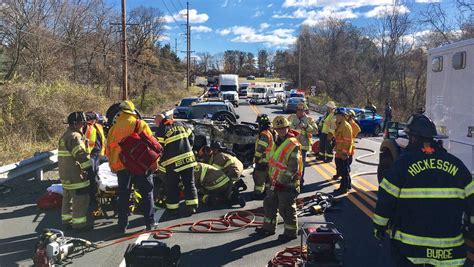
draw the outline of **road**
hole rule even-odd
[[[344,234],[345,245],[344,266],[392,266],[389,259],[389,247],[387,242],[379,244],[373,237],[371,218],[375,206],[377,185],[375,174],[356,175],[360,173],[374,172],[377,167],[356,162],[352,165],[353,189],[347,194],[340,197],[340,201],[336,206],[340,209],[318,216],[308,216],[299,218],[299,225],[305,222],[333,222],[339,231]],[[32,265],[31,257],[38,232],[47,227],[60,228],[60,212],[55,210],[47,212],[36,210],[35,201],[50,183],[46,182],[37,182],[32,179],[24,179],[11,182],[12,192],[8,195],[0,196],[0,266],[23,266]],[[253,236],[254,228],[248,228],[240,231],[218,234],[205,234],[177,233],[164,241],[171,246],[177,244],[181,246],[183,266],[265,266],[275,253],[289,246],[299,245],[300,239],[282,245],[276,240],[277,235],[264,238]],[[335,172],[334,164],[323,164],[313,161],[314,157],[310,156],[305,176],[306,184],[300,196],[312,196],[316,191],[331,192],[339,185],[330,179]],[[135,239],[94,251],[71,260],[70,266],[118,266],[122,263],[123,255],[128,244],[135,241]],[[180,223],[219,217],[230,211],[239,209],[220,208],[213,210],[203,207],[199,212],[191,217],[172,220],[161,215],[162,211],[157,212],[157,217],[160,221],[160,228]],[[255,121],[257,113],[266,113],[273,117],[282,113],[278,105],[251,106],[243,102],[237,109],[241,121]],[[85,238],[97,242],[105,239],[113,234],[113,227],[116,223],[116,219],[101,219],[95,221],[95,230],[78,235],[68,234]],[[245,210],[262,207],[262,201],[249,201],[253,185],[250,168],[245,173],[245,180],[250,188],[243,194],[248,201]],[[358,139],[357,147],[378,151],[379,139]],[[135,215],[130,217],[132,227],[129,231],[141,231],[142,219]],[[377,162],[377,152],[374,156],[364,157],[364,161]],[[356,150],[356,157],[367,155],[368,151]],[[279,224],[277,232],[283,232],[283,226]],[[142,235],[140,239],[153,238],[148,235]],[[52,172],[46,175],[52,178],[57,174]],[[319,114],[310,114],[316,119]]]

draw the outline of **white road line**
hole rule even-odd
[[[151,235],[150,233],[144,233],[146,234],[141,234],[135,241],[134,243],[136,244],[140,244],[142,241],[147,240],[148,240]],[[154,215],[155,222],[159,222],[159,221],[165,210],[166,209],[160,209],[155,211],[155,217]],[[125,259],[123,259],[120,264],[119,267],[125,267],[126,265]]]

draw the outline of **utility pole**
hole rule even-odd
[[[186,89],[189,90],[190,82],[190,72],[191,54],[191,41],[190,34],[189,15],[189,1],[187,1],[187,24],[186,22],[187,30],[187,84]]]
[[[122,100],[127,100],[128,96],[128,70],[127,63],[128,65],[127,51],[127,47],[126,26],[126,0],[122,0],[122,55],[123,59],[122,72]]]
[[[298,40],[298,89],[301,89],[301,42],[299,37]]]

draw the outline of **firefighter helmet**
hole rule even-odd
[[[336,115],[340,114],[343,115],[347,115],[347,113],[345,109],[346,108],[339,107],[337,109],[336,107],[335,114]]]
[[[424,115],[417,114],[413,114],[409,119],[406,128],[403,130],[409,135],[418,136],[428,138],[434,138],[438,136],[435,124],[433,123],[431,119]]]
[[[257,117],[256,119],[256,123],[260,124],[259,125],[259,126],[262,125],[270,125],[271,123],[269,118],[267,114],[260,113]]]
[[[355,119],[356,115],[356,114],[354,110],[348,110],[348,112],[347,112],[349,116],[354,117]]]
[[[278,116],[274,118],[273,123],[273,128],[276,129],[289,127],[289,121],[283,116]]]
[[[329,108],[333,109],[337,107],[336,106],[334,102],[335,101],[329,101],[328,103],[327,101],[326,107]]]
[[[82,112],[73,112],[69,114],[67,118],[67,122],[68,124],[85,123],[87,122],[85,114]]]
[[[88,111],[90,112],[86,112],[86,117],[87,121],[98,120],[98,116],[97,113],[96,113],[92,111]]]
[[[120,107],[121,111],[129,114],[133,114],[133,115],[137,114],[135,109],[135,105],[130,101],[129,100],[125,100],[120,103]]]

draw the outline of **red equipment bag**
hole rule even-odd
[[[52,192],[47,192],[41,196],[37,201],[37,207],[40,209],[54,209],[61,208],[62,204],[63,197],[61,194]]]
[[[138,133],[139,125],[141,120],[137,119],[136,125],[133,133],[119,142],[119,146],[121,147],[121,151],[119,155],[120,160],[130,173],[136,175],[143,175],[149,172],[153,172],[157,170],[157,160],[161,157],[163,148],[153,136],[148,135],[144,132]]]
[[[320,145],[320,141],[319,140],[315,142],[314,142],[312,146],[312,152],[317,155],[319,152]]]

